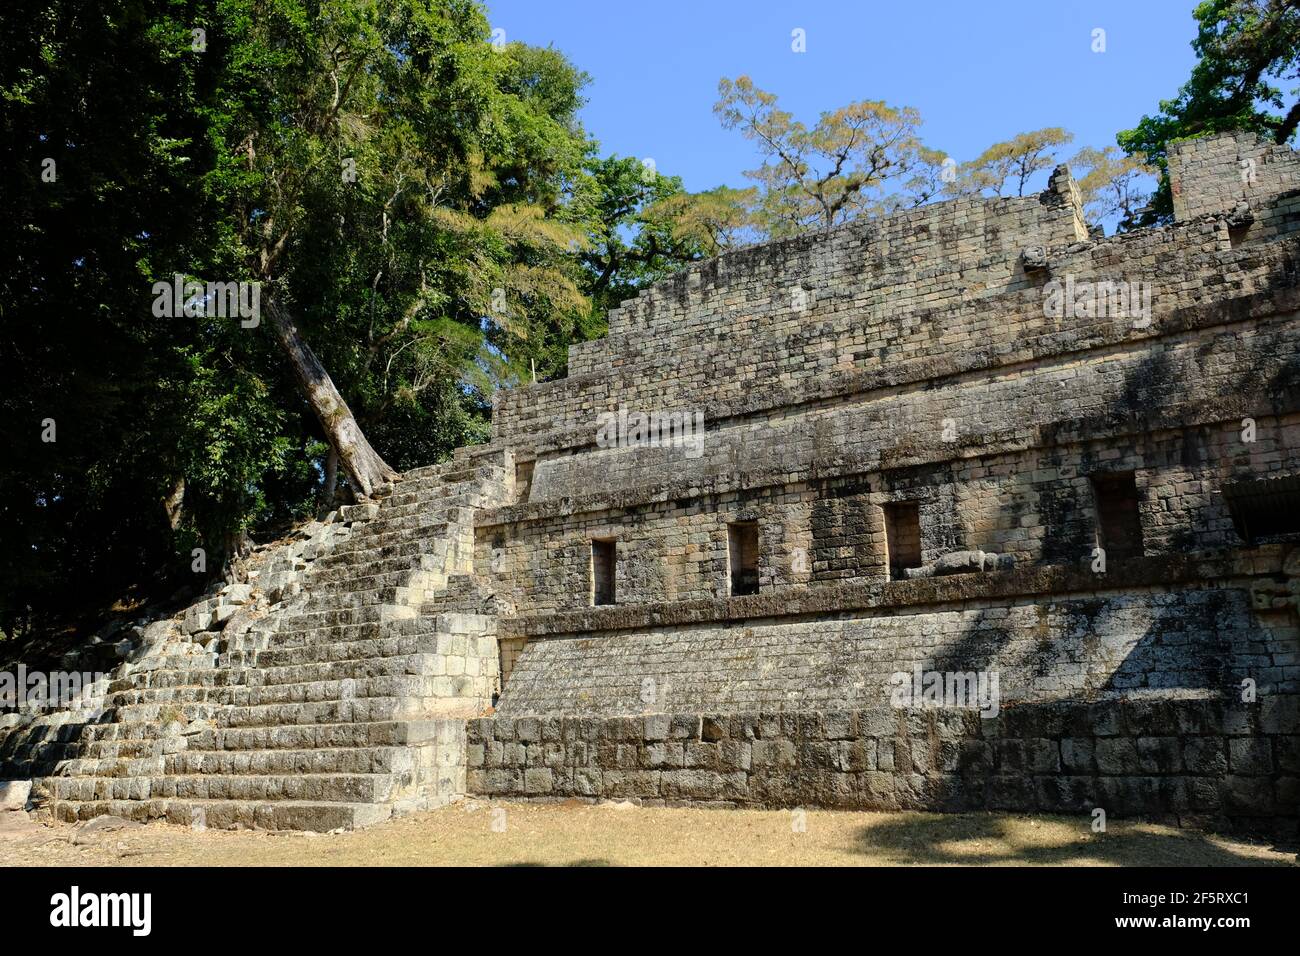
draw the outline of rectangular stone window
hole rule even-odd
[[[591,545],[591,568],[592,604],[597,606],[602,605],[612,605],[616,603],[616,540],[592,540]]]
[[[1097,544],[1104,549],[1108,561],[1141,556],[1143,552],[1143,539],[1140,516],[1139,500],[1134,472],[1094,473],[1091,478],[1097,515]]]
[[[501,674],[501,682],[504,686],[513,670],[515,663],[522,652],[527,641],[527,637],[502,639],[499,643],[499,655]]]
[[[1276,537],[1300,534],[1300,475],[1274,475],[1255,479],[1240,479],[1225,483],[1222,490],[1236,530],[1243,540],[1249,544]]]
[[[905,570],[922,566],[919,504],[915,502],[894,502],[883,506],[890,581],[903,579]]]
[[[748,595],[757,594],[759,589],[758,562],[759,545],[758,540],[758,525],[754,521],[728,524],[728,563],[731,595]]]
[[[525,503],[529,501],[535,465],[535,461],[515,462],[515,479],[516,503]]]

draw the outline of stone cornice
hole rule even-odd
[[[827,614],[952,605],[1017,598],[1127,591],[1280,574],[1292,544],[1272,544],[1254,548],[1192,554],[1174,554],[1131,559],[1099,576],[1087,566],[1048,565],[1015,569],[1003,572],[963,574],[904,581],[814,585],[749,596],[591,608],[504,617],[498,623],[499,637],[545,638],[622,630],[705,625],[751,625],[766,620],[807,617],[824,619]]]

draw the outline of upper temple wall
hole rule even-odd
[[[1206,214],[1232,214],[1241,203],[1254,207],[1263,201],[1300,188],[1300,155],[1290,148],[1261,140],[1253,133],[1241,132],[1198,138],[1171,145],[1168,158],[1172,196],[1176,221],[1184,221]]]
[[[1028,197],[944,202],[832,230],[742,249],[693,266],[647,289],[611,312],[609,336],[571,348],[569,378],[497,393],[493,437],[526,459],[594,448],[597,415],[616,409],[702,412],[711,429],[737,415],[770,415],[792,406],[876,388],[897,387],[966,368],[1001,366],[1091,348],[1126,337],[1149,338],[1175,310],[1247,295],[1265,295],[1294,270],[1294,242],[1279,242],[1300,231],[1300,192],[1296,192],[1296,154],[1231,135],[1178,144],[1170,159],[1183,223],[1099,239],[1086,236],[1075,184],[1062,167],[1043,194]],[[1103,316],[1050,317],[1044,314],[1044,285],[1070,276],[1084,280],[1146,283],[1152,287],[1154,321],[1134,325]],[[1250,172],[1249,214],[1243,218],[1232,182],[1241,183],[1243,167]],[[1187,213],[1191,197],[1218,220]]]
[[[842,295],[852,288],[859,293],[905,285],[929,292],[936,303],[952,297],[966,281],[967,270],[990,271],[989,280],[1012,278],[1014,261],[1025,247],[1061,245],[1087,237],[1078,191],[1066,167],[1059,167],[1053,175],[1048,189],[1039,195],[992,200],[972,199],[932,204],[874,220],[856,222],[843,228],[745,248],[686,268],[668,280],[656,284],[609,312],[609,336],[688,336],[702,330],[710,321],[753,305],[749,281],[757,277],[771,282],[777,300],[793,301],[799,289],[816,298],[815,277],[833,273],[849,258],[861,269],[857,282],[848,281],[843,289],[821,289],[822,294]],[[590,370],[583,359],[601,351],[587,343],[577,347],[577,371]]]

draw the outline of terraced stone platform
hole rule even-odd
[[[1148,817],[1283,836],[1300,834],[1300,325],[1300,153],[1240,132],[1174,143],[1169,155],[1174,221],[1107,237],[1090,228],[1070,169],[1059,166],[1038,195],[950,200],[727,252],[641,290],[609,313],[609,335],[570,348],[567,377],[496,392],[490,445],[468,448],[250,558],[230,582],[166,621],[140,621],[111,674],[76,705],[54,713],[0,716],[0,777],[35,778],[35,808],[68,821],[105,813],[215,826],[347,828],[470,793],[494,799],[627,799],[744,805],[1007,810]],[[900,679],[954,689],[941,710],[895,694]],[[647,422],[690,423],[691,433],[648,434]],[[987,686],[988,700],[956,691]]]
[[[109,813],[135,820],[161,819],[195,826],[327,830],[371,824],[403,810],[437,806],[464,792],[464,720],[488,710],[499,687],[498,654],[492,618],[440,611],[439,602],[453,577],[471,578],[474,509],[498,501],[505,490],[505,472],[499,456],[465,454],[449,463],[408,473],[376,501],[344,508],[310,537],[255,556],[245,581],[236,581],[168,621],[149,623],[127,659],[73,708],[14,720],[0,745],[5,777],[34,777],[33,801],[60,820],[72,821]]]

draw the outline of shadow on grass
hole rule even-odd
[[[1166,866],[1266,866],[1289,865],[1287,861],[1259,858],[1213,842],[1210,836],[1196,831],[1151,830],[1138,821],[1113,822],[1108,833],[1092,833],[1087,819],[1050,816],[1027,817],[987,814],[921,814],[909,813],[870,824],[858,831],[853,852],[876,857],[889,856],[899,863],[923,865],[1083,865]]]
[[[562,864],[555,864],[527,861],[507,862],[496,865],[500,867],[519,868],[543,868],[561,865],[565,867],[611,867],[615,865],[609,859],[599,859],[589,858],[576,860]]]

